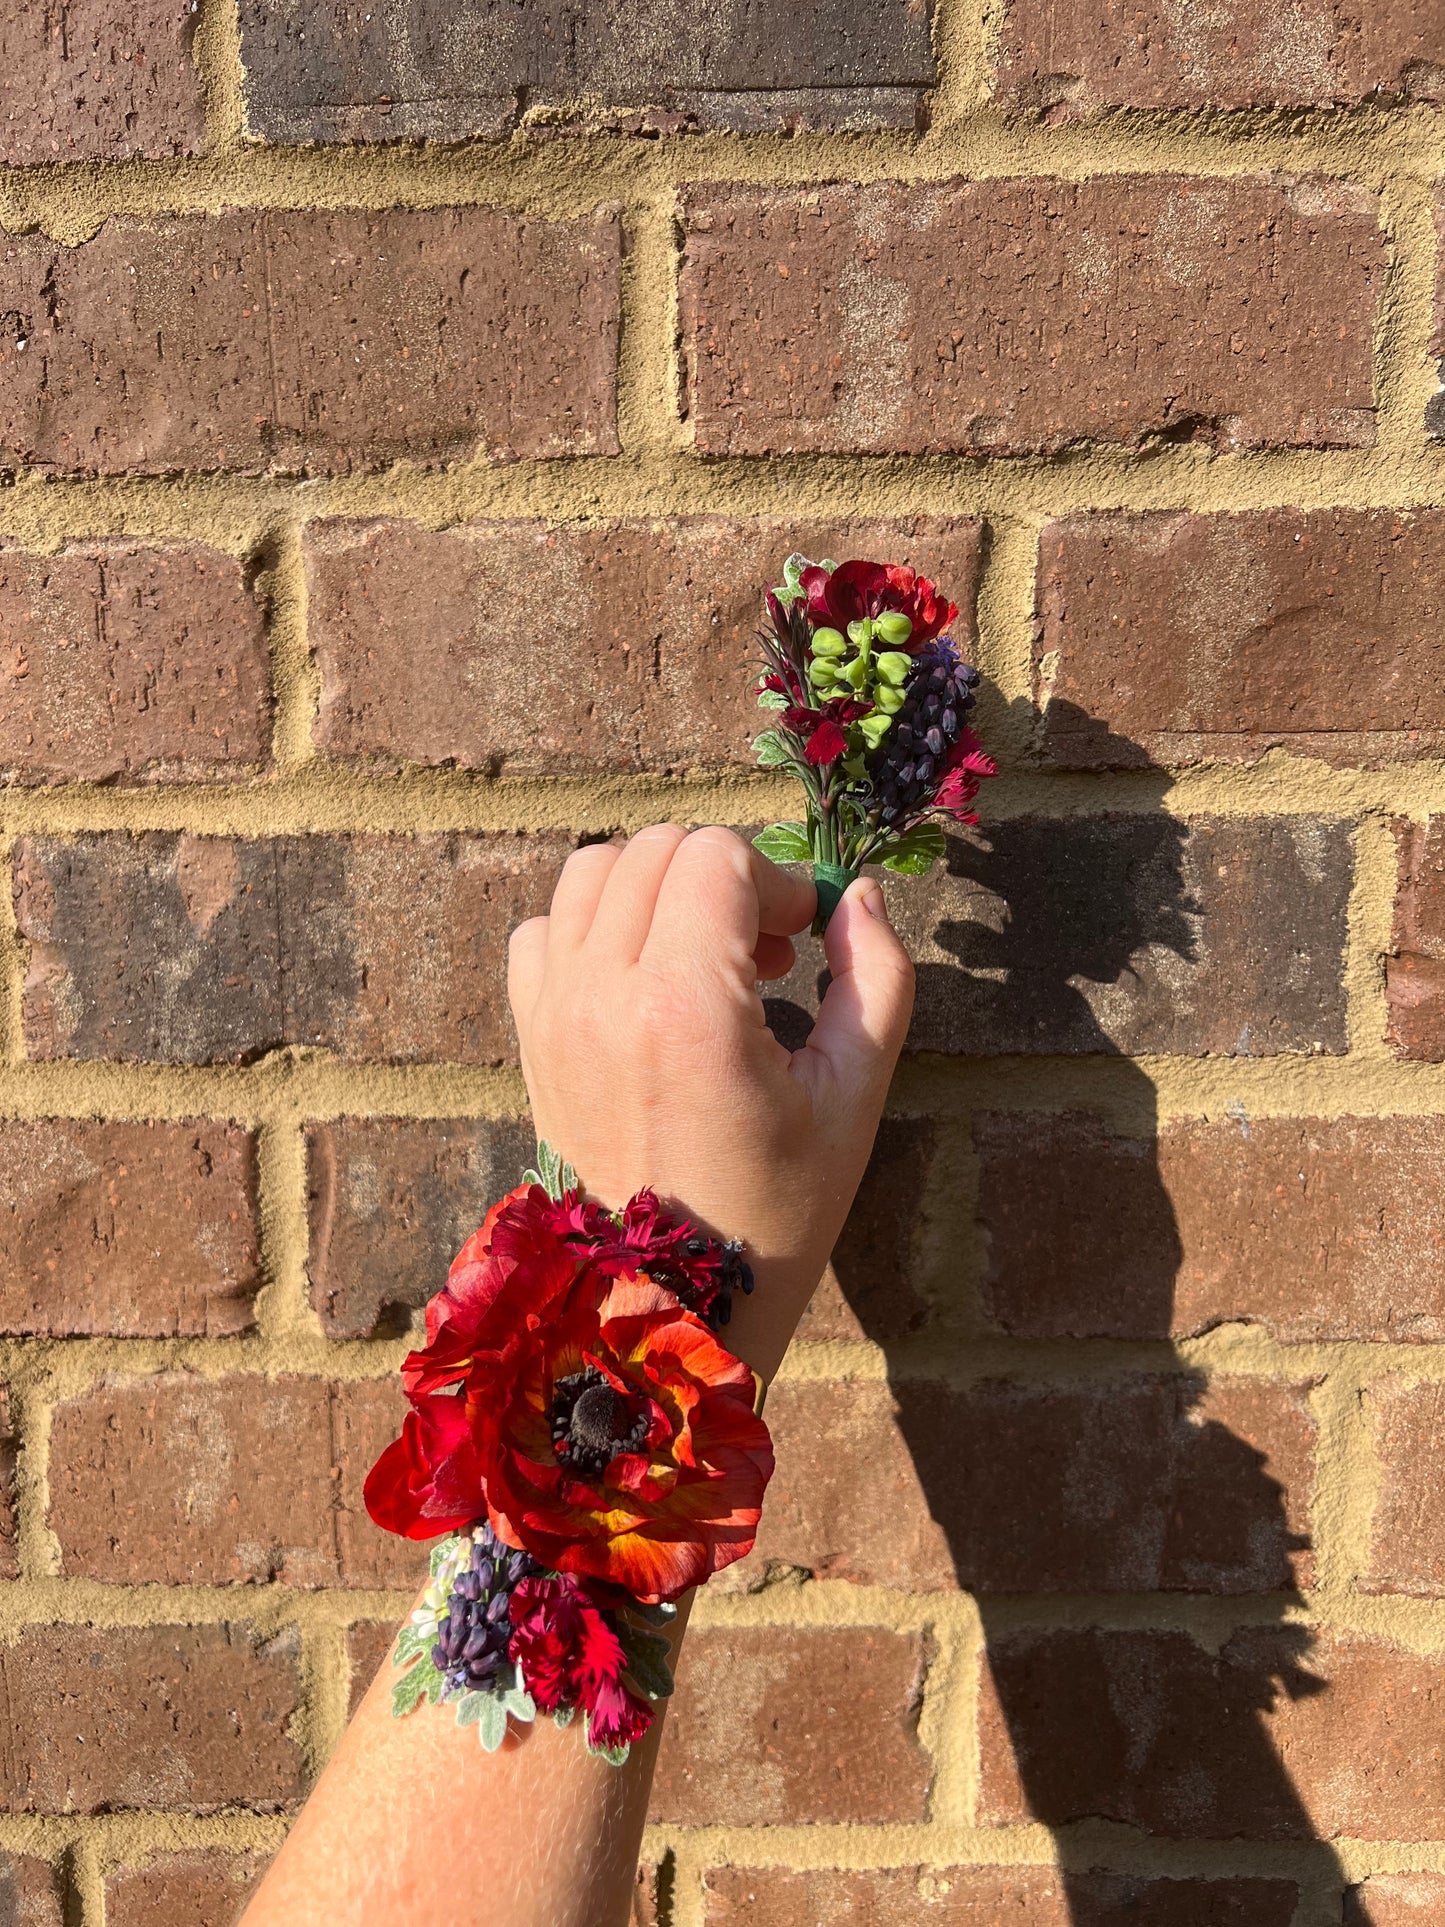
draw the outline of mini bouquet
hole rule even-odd
[[[788,769],[802,782],[806,797],[806,821],[774,823],[754,841],[774,861],[811,861],[819,898],[815,931],[821,932],[848,885],[870,861],[904,875],[924,876],[945,850],[941,821],[977,822],[970,808],[982,781],[997,769],[966,722],[980,677],[946,633],[959,612],[931,583],[908,567],[860,560],[813,563],[795,553],[784,564],[784,581],[765,595],[769,627],[759,634],[766,665],[757,690],[759,706],[778,713],[777,724],[755,739],[761,766]]]

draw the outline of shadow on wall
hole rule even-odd
[[[1140,1882],[1138,1910],[1101,1897],[1089,1869],[1110,1855],[1100,1821],[1157,1841],[1292,1842],[1294,1879],[1207,1881],[1171,1890],[1169,1927],[1290,1927],[1295,1917],[1339,1921],[1345,1877],[1334,1847],[1319,1838],[1261,1716],[1281,1699],[1323,1694],[1330,1684],[1304,1667],[1311,1636],[1286,1618],[1295,1599],[1292,1555],[1303,1552],[1263,1453],[1209,1410],[1213,1400],[1168,1342],[1181,1247],[1173,1207],[1159,1175],[1155,1089],[1143,1072],[1121,1061],[1109,1089],[1141,1136],[1125,1200],[1067,1195],[1069,1168],[1061,1164],[1048,1209],[1024,1226],[1063,1319],[1033,1323],[1030,1337],[1069,1336],[1067,1279],[1111,1269],[1129,1300],[1128,1331],[1152,1344],[1153,1359],[1112,1370],[1106,1356],[1081,1384],[1077,1343],[1060,1369],[1056,1350],[1011,1351],[1024,1376],[950,1388],[920,1376],[918,1343],[902,1338],[866,1262],[835,1254],[838,1281],[865,1333],[885,1347],[900,1424],[931,1512],[946,1537],[958,1580],[979,1601],[992,1688],[983,1695],[981,1820],[992,1825],[1033,1819],[1057,1830],[1071,1917],[1081,1927],[1162,1917]],[[920,1013],[962,1000],[1003,1052],[1030,1048],[1118,1056],[1089,989],[1118,983],[1151,947],[1191,961],[1198,919],[1183,880],[1186,827],[1163,811],[1164,774],[1127,818],[1003,819],[950,842],[949,869],[1000,899],[996,924],[942,922],[934,940],[958,962],[920,966]],[[1241,1628],[1213,1653],[1138,1602],[1142,1594],[1236,1595]],[[1038,1202],[1039,1117],[1017,1111],[974,1121],[1034,1185],[1013,1208],[1026,1215]],[[1086,1148],[1097,1119],[1064,1119]],[[1041,1378],[1062,1393],[1047,1409],[1036,1396]],[[996,1304],[1009,1282],[992,1279]]]

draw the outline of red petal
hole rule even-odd
[[[843,754],[846,748],[846,738],[842,729],[831,719],[825,718],[816,729],[808,742],[805,753],[807,762],[817,766],[831,762]]]
[[[427,1428],[422,1415],[414,1411],[407,1413],[401,1436],[385,1449],[371,1469],[364,1486],[364,1503],[373,1521],[383,1529],[412,1539],[429,1539],[469,1524],[479,1515],[476,1502],[459,1508],[451,1515],[426,1509],[435,1504],[434,1463],[429,1447],[435,1442],[425,1438]]]

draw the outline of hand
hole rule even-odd
[[[760,1288],[735,1314],[727,1343],[765,1377],[771,1376],[831,1252],[863,1173],[912,1008],[913,966],[887,919],[882,890],[872,879],[855,882],[829,924],[825,946],[832,982],[807,1046],[790,1054],[769,1031],[756,983],[785,976],[795,961],[791,937],[809,924],[816,904],[812,882],[780,870],[729,830],[660,825],[636,833],[625,846],[589,845],[567,859],[547,916],[522,924],[511,937],[509,990],[536,1130],[575,1165],[587,1193],[614,1207],[646,1185],[718,1236],[744,1239]]]

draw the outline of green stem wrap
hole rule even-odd
[[[861,873],[857,870],[828,862],[814,861],[813,874],[817,895],[817,910],[812,928],[815,935],[822,934],[848,887]]]

